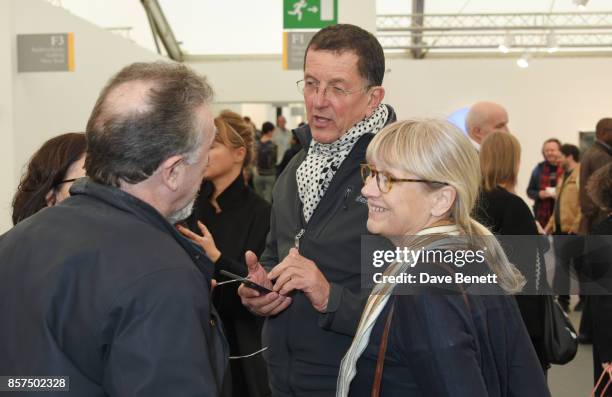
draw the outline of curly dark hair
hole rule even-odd
[[[612,162],[595,171],[588,180],[586,188],[587,193],[597,206],[607,211],[612,211]]]
[[[84,133],[67,133],[55,137],[45,142],[39,150],[34,154],[30,160],[25,173],[22,177],[12,203],[12,220],[14,225],[32,215],[47,206],[46,197],[47,193],[58,186],[64,178],[69,167],[86,153],[86,141]]]

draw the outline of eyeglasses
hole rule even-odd
[[[63,184],[67,183],[71,183],[76,181],[77,179],[81,179],[79,178],[73,178],[71,179],[67,179],[60,181],[54,185],[54,187],[58,187]]]
[[[339,100],[343,99],[352,94],[363,91],[368,90],[372,86],[366,86],[356,90],[348,90],[338,86],[334,85],[327,85],[323,90],[323,97],[324,97],[330,100]],[[318,94],[320,89],[321,83],[317,81],[308,79],[304,79],[296,82],[296,84],[298,91],[306,96],[310,96],[314,94]]]
[[[361,175],[365,184],[368,180],[371,177],[375,178],[377,183],[378,189],[383,193],[387,193],[391,190],[393,183],[402,182],[414,182],[421,183],[445,185],[450,185],[445,182],[434,181],[422,179],[404,178],[396,178],[386,172],[377,170],[372,166],[368,164],[360,164]]]

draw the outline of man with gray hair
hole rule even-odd
[[[481,143],[489,133],[499,131],[504,132],[508,132],[508,124],[509,120],[507,112],[501,105],[491,102],[478,102],[471,107],[466,117],[465,124],[466,130],[469,138],[474,147],[479,151]]]
[[[87,176],[73,184],[70,198],[23,221],[0,238],[0,309],[7,320],[0,323],[0,374],[8,376],[69,376],[69,391],[73,396],[157,396],[182,395],[218,396],[227,362],[227,345],[209,298],[213,264],[196,248],[175,230],[173,223],[188,215],[208,162],[208,152],[214,138],[214,126],[210,108],[212,90],[205,80],[182,65],[159,63],[137,63],[126,67],[110,80],[96,103],[86,129],[88,148],[86,162]]]

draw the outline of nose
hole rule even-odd
[[[314,106],[318,108],[325,107],[327,103],[327,87],[323,88],[324,87],[319,86],[313,94],[313,102]]]
[[[380,191],[377,185],[375,178],[371,177],[370,177],[368,178],[367,178],[361,190],[361,194],[366,198],[376,197],[380,195]]]

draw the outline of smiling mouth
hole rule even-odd
[[[371,212],[380,213],[388,211],[386,208],[376,206],[372,205],[369,205],[369,211]]]

